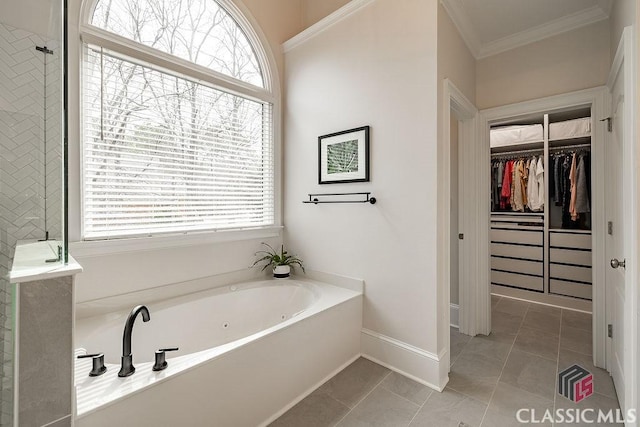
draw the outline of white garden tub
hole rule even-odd
[[[90,359],[76,360],[75,380],[77,397],[77,426],[230,426],[237,427],[266,425],[302,397],[359,355],[362,318],[362,300],[360,292],[313,281],[291,279],[254,282],[226,286],[154,303],[136,302],[149,308],[151,320],[145,323],[140,315],[133,328],[132,351],[136,373],[126,378],[118,378],[124,324],[132,306],[120,311],[77,319],[75,340],[77,354],[104,352],[108,370],[104,375],[94,378],[88,376],[91,366]],[[155,349],[178,346],[180,351],[167,353],[168,369],[158,372],[151,371]]]

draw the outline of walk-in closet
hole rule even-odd
[[[491,162],[491,275],[492,293],[523,298],[536,295],[538,301],[544,301],[544,295],[558,296],[586,301],[592,300],[591,159],[593,117],[589,106],[580,106],[516,117],[492,124],[490,132]],[[553,302],[563,301],[570,307],[571,300],[554,298]]]

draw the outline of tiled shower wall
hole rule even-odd
[[[47,43],[44,37],[0,23],[0,366],[2,370],[0,409],[0,426],[12,425],[13,391],[13,347],[12,338],[13,314],[11,286],[7,279],[16,242],[25,239],[42,239],[45,233],[45,199],[47,200],[46,221],[51,237],[59,238],[61,234],[61,164],[61,80],[59,42]],[[47,55],[47,87],[45,100],[44,54],[36,50],[36,46],[47,46],[54,51],[54,55]],[[47,174],[46,193],[44,174],[46,169]],[[45,134],[47,144],[45,157]]]

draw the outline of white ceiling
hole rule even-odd
[[[614,0],[440,0],[474,56],[478,59],[492,55],[587,25],[608,18]]]

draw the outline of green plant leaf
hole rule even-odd
[[[265,242],[260,243],[270,250],[260,250],[255,253],[255,255],[260,257],[253,263],[252,267],[263,262],[266,264],[262,267],[262,271],[271,266],[275,267],[279,265],[289,265],[291,266],[296,265],[300,266],[303,272],[305,272],[302,260],[293,255],[289,255],[288,251],[284,251],[284,245],[281,245],[280,254],[275,249]]]

